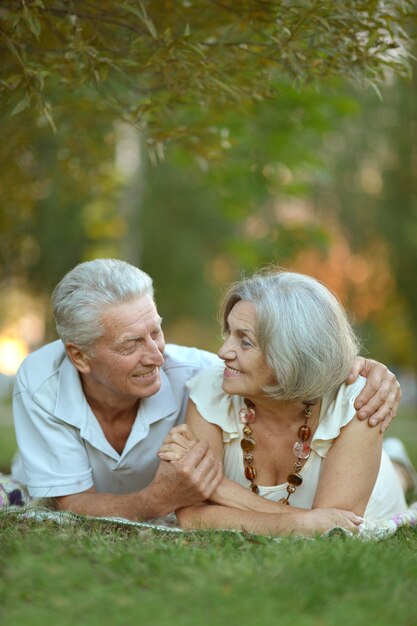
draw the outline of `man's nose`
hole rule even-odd
[[[156,365],[161,365],[165,362],[159,346],[157,342],[151,338],[146,341],[144,353],[143,357],[149,364]]]

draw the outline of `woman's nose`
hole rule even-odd
[[[220,358],[224,360],[229,360],[235,358],[236,354],[236,353],[230,341],[230,338],[227,338],[217,353],[219,357]]]

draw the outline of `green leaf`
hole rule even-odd
[[[188,47],[192,50],[196,52],[198,54],[204,59],[206,59],[207,58],[205,53],[201,46],[201,44],[196,45],[194,44],[188,43]]]
[[[10,114],[12,116],[17,115],[28,107],[30,103],[30,98],[27,94],[23,99],[18,102]]]
[[[54,121],[50,111],[50,107],[49,103],[45,102],[44,101],[43,107],[42,105],[41,111],[44,117],[45,117],[54,133],[56,133],[57,129]]]
[[[22,80],[22,75],[16,74],[9,76],[4,83],[5,88],[11,90],[15,90],[20,84]]]
[[[375,92],[377,96],[381,103],[383,101],[383,97],[380,90],[378,86],[374,81],[368,80],[367,82]]]
[[[366,49],[368,50],[378,43],[378,42],[381,38],[381,35],[379,31],[377,30],[370,35],[366,45]]]
[[[149,17],[147,13],[146,9],[143,3],[139,0],[138,3],[138,8],[132,6],[128,4],[124,3],[120,5],[122,8],[131,13],[140,19],[147,28],[150,33],[155,40],[158,36],[155,26],[152,21]]]
[[[37,39],[39,39],[40,34],[41,30],[41,25],[38,19],[29,13],[26,17],[26,20],[28,24],[31,31],[36,38]]]

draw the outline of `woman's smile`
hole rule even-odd
[[[224,376],[231,376],[231,377],[240,375],[243,373],[242,371],[231,367],[230,365],[226,364],[225,365]]]

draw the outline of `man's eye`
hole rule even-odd
[[[133,345],[128,347],[127,347],[122,350],[122,354],[130,354],[134,352],[135,348],[135,346]]]

